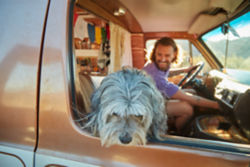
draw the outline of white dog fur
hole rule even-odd
[[[144,72],[140,70],[132,68],[126,68],[118,72],[113,73],[104,78],[100,86],[93,94],[91,100],[91,108],[92,110],[89,116],[89,120],[85,127],[86,127],[96,136],[100,137],[102,145],[108,147],[115,144],[132,145],[145,145],[147,141],[147,135],[152,135],[161,140],[161,134],[165,134],[167,127],[167,116],[165,110],[165,102],[163,97],[156,87],[154,82],[151,77]]]

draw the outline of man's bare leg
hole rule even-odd
[[[166,111],[169,117],[174,117],[175,119],[175,125],[177,130],[180,131],[188,120],[192,117],[193,113],[193,106],[188,103],[183,101],[175,100],[170,100],[167,102]]]

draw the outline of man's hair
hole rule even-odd
[[[156,57],[155,53],[157,48],[159,45],[168,46],[172,46],[176,55],[174,59],[171,61],[173,62],[177,61],[178,50],[177,46],[175,42],[172,38],[166,37],[164,37],[162,38],[157,41],[156,42],[154,46],[154,49],[153,50],[150,58],[152,62],[155,62]]]

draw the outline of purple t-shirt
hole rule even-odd
[[[154,80],[156,84],[157,87],[162,94],[167,98],[171,98],[179,89],[180,88],[176,85],[172,83],[167,80],[169,73],[169,69],[166,71],[162,71],[157,68],[155,64],[156,63],[151,63],[149,64],[142,69],[147,72]]]

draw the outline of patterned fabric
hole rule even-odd
[[[102,40],[101,32],[101,28],[97,26],[95,28],[95,41],[97,44],[101,44]]]
[[[106,30],[107,39],[110,40],[110,28],[109,24],[106,24],[106,28],[105,26]]]
[[[108,40],[107,39],[106,29],[102,27],[101,29],[102,39],[102,43],[104,43]]]
[[[96,42],[95,41],[95,26],[90,24],[89,22],[88,25],[88,33],[91,44],[92,43]]]

